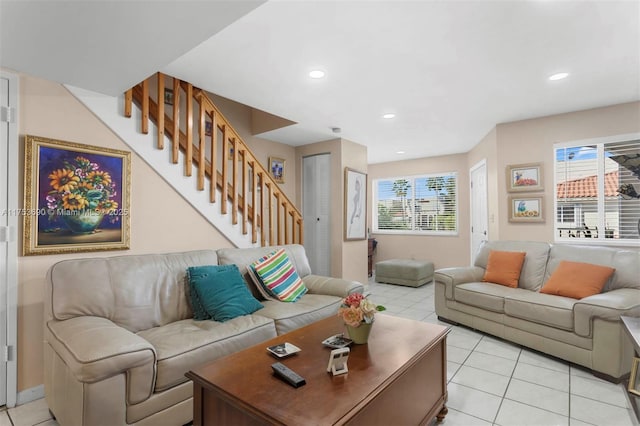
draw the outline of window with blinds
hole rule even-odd
[[[566,241],[580,238],[582,243],[594,242],[600,244],[604,242],[636,244],[640,244],[640,138],[631,140],[614,140],[580,144],[555,144],[555,221],[556,241]]]
[[[379,179],[373,181],[374,197],[374,215],[373,226],[374,232],[385,233],[456,234],[458,229],[457,177],[456,173],[439,174]]]

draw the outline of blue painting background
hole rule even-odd
[[[41,211],[43,209],[47,210],[47,204],[46,197],[51,190],[49,174],[58,169],[64,168],[64,162],[73,160],[79,155],[99,165],[99,170],[105,171],[109,173],[116,187],[116,196],[111,199],[118,203],[118,210],[123,209],[122,194],[123,158],[106,155],[97,154],[51,147],[40,146],[38,156],[38,167],[39,171],[38,180],[38,202],[37,209]],[[57,216],[53,216],[50,220],[49,215],[38,215],[38,231],[51,231],[57,228],[65,229],[64,222]],[[99,228],[106,229],[121,229],[122,223],[122,217],[105,215]]]

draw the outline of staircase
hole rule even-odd
[[[71,87],[67,88],[111,128],[223,234],[238,247],[278,245],[303,242],[303,221],[300,212],[279,187],[268,170],[259,161],[205,92],[189,83],[163,74],[157,73],[125,92],[123,111],[121,97],[114,109],[120,109],[119,117],[113,117],[113,102],[98,94]],[[128,126],[122,122],[123,117],[135,125],[135,135],[128,129],[123,133],[118,130]]]

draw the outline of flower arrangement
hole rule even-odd
[[[362,294],[358,293],[354,293],[345,298],[339,310],[338,315],[344,320],[345,324],[349,325],[353,327],[358,327],[362,324],[371,324],[374,320],[375,312],[387,310],[384,306],[374,304]]]
[[[112,199],[116,196],[116,185],[107,171],[100,170],[100,166],[84,157],[78,156],[71,161],[65,160],[61,169],[54,170],[48,175],[51,189],[47,194],[46,198],[48,210],[61,214],[79,214],[85,211],[95,212],[99,214],[106,214],[117,209],[118,203]]]

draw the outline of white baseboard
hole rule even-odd
[[[16,405],[21,405],[40,399],[44,398],[45,394],[44,393],[44,384],[33,387],[20,392],[18,392],[17,396]]]

